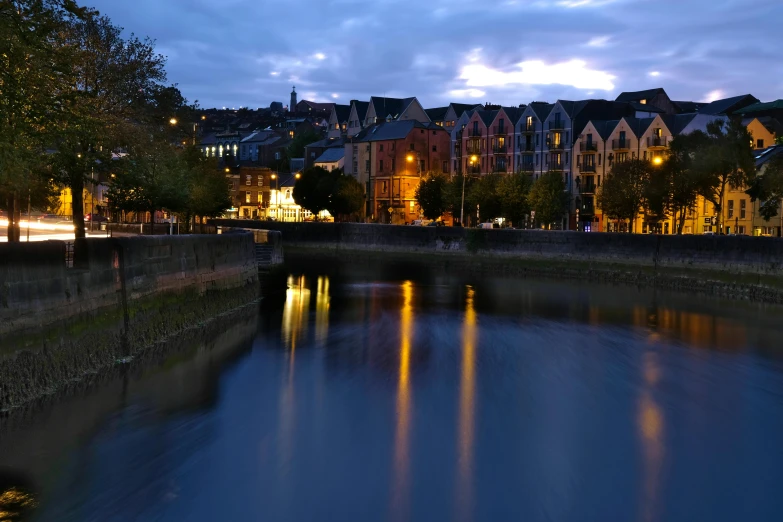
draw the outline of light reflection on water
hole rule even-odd
[[[284,302],[266,307],[252,350],[237,363],[215,374],[214,397],[199,410],[161,412],[149,407],[143,392],[131,394],[97,434],[74,441],[52,458],[49,470],[33,472],[34,483],[41,485],[42,520],[390,520],[774,520],[783,519],[783,500],[774,492],[783,479],[783,449],[778,441],[783,429],[783,371],[779,324],[773,310],[745,305],[704,303],[668,294],[584,285],[502,280],[420,279],[355,280],[339,274],[317,271],[291,274]],[[21,442],[38,431],[0,441],[0,468],[12,461],[17,469],[30,449]]]

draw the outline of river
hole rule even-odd
[[[285,297],[226,321],[217,336],[168,350],[165,358],[111,377],[20,417],[0,420],[0,498],[9,520],[74,521],[552,521],[783,521],[783,321],[778,307],[619,286],[449,275],[414,269],[356,271],[348,265],[293,267]]]

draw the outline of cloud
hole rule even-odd
[[[585,60],[573,59],[566,62],[548,64],[539,60],[530,60],[519,63],[512,70],[504,71],[492,68],[483,64],[475,63],[463,67],[459,79],[465,81],[465,85],[469,87],[498,87],[518,85],[548,85],[559,84],[587,90],[593,89],[611,91],[615,87],[613,81],[615,77],[607,72],[589,69]]]
[[[426,107],[453,101],[489,101],[513,106],[535,100],[577,99],[589,96],[614,98],[619,91],[664,87],[673,99],[701,99],[719,90],[723,96],[751,93],[764,100],[777,98],[783,86],[783,64],[775,58],[769,35],[777,34],[783,14],[783,3],[766,0],[695,0],[666,4],[666,15],[661,18],[661,3],[644,0],[501,0],[490,9],[474,0],[288,0],[284,2],[181,0],[88,1],[130,33],[155,38],[159,50],[168,56],[167,70],[170,82],[177,83],[185,96],[206,106],[268,106],[271,101],[287,100],[293,81],[322,98],[342,102],[377,95],[417,96]],[[296,24],[275,22],[289,18],[295,13]]]
[[[708,103],[721,99],[725,96],[722,90],[714,90],[707,93],[700,101]]]

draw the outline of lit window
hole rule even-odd
[[[257,182],[259,187],[263,186],[263,177],[260,175],[258,175],[257,178]]]
[[[246,184],[247,186],[251,186],[251,175],[246,175]]]
[[[246,198],[245,199],[246,203],[250,203],[251,201],[251,193],[252,192],[248,191],[244,194],[246,194]]]

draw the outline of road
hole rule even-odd
[[[74,240],[74,233],[68,230],[68,225],[64,225],[52,223],[32,223],[29,232],[29,241],[62,240]],[[8,227],[4,224],[0,224],[0,242],[7,242]],[[28,232],[26,224],[22,224],[21,241],[27,241]],[[104,236],[105,232],[102,233],[96,230],[92,235],[99,236]],[[87,235],[90,236],[89,225],[87,225]],[[98,229],[98,223],[94,226]]]

